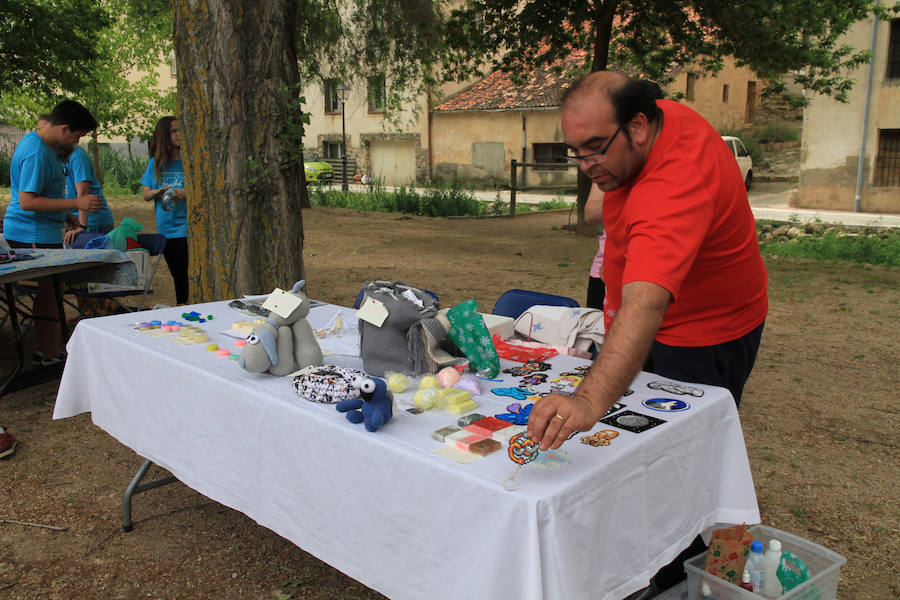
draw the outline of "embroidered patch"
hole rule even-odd
[[[701,389],[682,384],[672,382],[660,381],[652,381],[647,384],[648,388],[655,390],[663,391],[671,394],[684,395],[690,395],[696,397],[702,397],[705,392]]]
[[[563,376],[572,376],[583,377],[586,375],[590,368],[589,366],[583,366],[579,366],[574,368],[570,371],[567,371],[560,374]]]
[[[540,385],[546,382],[548,378],[548,375],[544,373],[533,373],[528,375],[520,380],[520,386],[533,386]]]
[[[613,404],[601,418],[605,417],[624,408],[625,408],[626,405],[622,403],[618,403]]]
[[[582,443],[596,447],[600,447],[609,446],[611,441],[620,435],[617,431],[611,430],[601,430],[589,436],[584,436],[579,439]]]
[[[686,410],[690,408],[690,404],[682,400],[666,398],[655,398],[646,400],[641,403],[649,409],[654,410],[668,412],[677,412]]]
[[[572,375],[562,375],[559,377],[555,378],[550,381],[554,383],[562,382],[571,387],[576,387],[580,384],[582,380],[582,376]]]
[[[521,387],[501,387],[499,388],[494,388],[490,391],[495,395],[503,397],[510,397],[519,400],[524,400],[532,393],[531,391]]]
[[[666,422],[664,420],[627,410],[601,419],[600,422],[609,425],[635,433],[640,433],[657,426]]]
[[[293,378],[293,385],[297,393],[308,400],[320,403],[336,403],[342,400],[347,400],[360,397],[359,385],[367,376],[361,371],[346,367],[326,365],[315,367]]]
[[[523,407],[518,403],[514,403],[507,406],[507,413],[504,413],[493,415],[498,419],[509,422],[515,425],[526,425],[531,411],[533,407],[533,403],[527,405]]]
[[[524,376],[537,371],[547,371],[551,369],[551,365],[545,362],[536,360],[530,360],[521,365],[523,366],[512,367],[508,369],[504,369],[502,372],[509,373],[515,377]]]

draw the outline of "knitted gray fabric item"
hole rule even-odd
[[[421,339],[421,335],[412,335],[411,328],[423,320],[433,320],[439,307],[437,301],[429,294],[401,282],[373,281],[364,285],[364,300],[370,297],[381,302],[388,311],[388,315],[380,328],[359,318],[360,344],[360,351],[366,373],[376,376],[384,376],[385,371],[394,371],[415,376],[425,373],[428,364],[426,343],[417,341],[412,338]],[[408,290],[424,305],[421,307],[403,295]],[[428,325],[429,331],[435,327]]]

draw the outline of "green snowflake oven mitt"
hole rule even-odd
[[[470,299],[451,308],[446,315],[451,327],[447,335],[465,355],[478,373],[491,378],[495,377],[499,371],[500,363],[488,329],[483,318],[478,312],[475,299]]]

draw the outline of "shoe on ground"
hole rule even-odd
[[[4,431],[0,435],[0,458],[4,458],[13,454],[17,444],[17,439],[12,434],[6,433],[0,426],[0,431]]]
[[[60,354],[55,357],[47,358],[41,350],[33,350],[33,361],[44,367],[65,363],[67,356],[65,351],[60,352]]]

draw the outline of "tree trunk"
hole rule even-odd
[[[96,129],[90,133],[91,138],[91,142],[89,146],[91,153],[95,174],[98,180],[102,179],[102,174],[99,159],[99,152],[98,135]]]
[[[297,4],[291,0],[174,0],[174,43],[177,60],[178,111],[188,204],[190,302],[203,302],[268,292],[276,287],[287,288],[304,276],[301,204],[307,199],[302,160],[296,40]]]
[[[606,70],[608,65],[611,31],[618,0],[594,0],[595,28],[596,33],[591,68],[591,72]],[[593,183],[579,168],[577,179],[577,218],[576,231],[579,235],[590,236],[596,235],[597,231],[596,226],[588,224],[584,218],[584,208]]]

